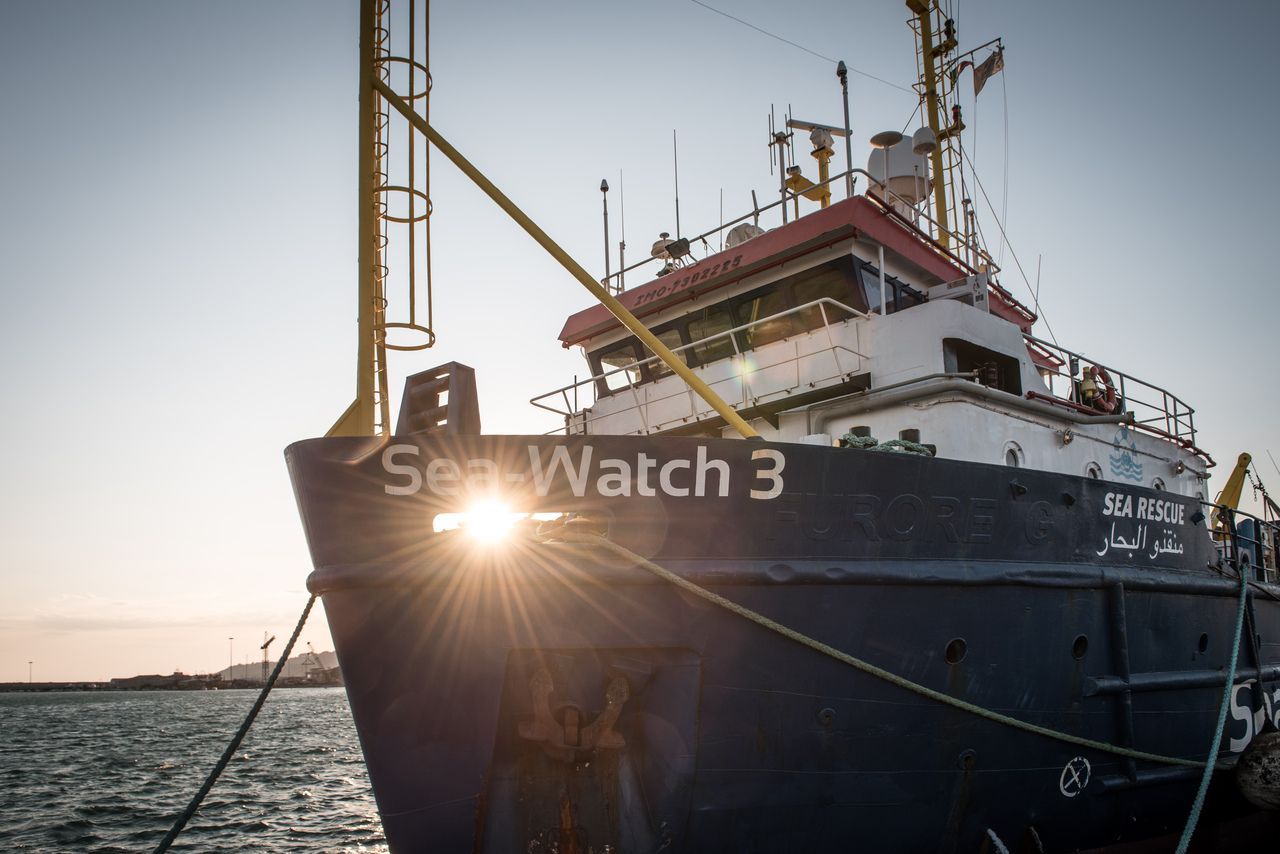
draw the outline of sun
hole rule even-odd
[[[481,543],[494,544],[501,542],[508,537],[517,521],[527,514],[513,513],[508,506],[498,500],[486,500],[472,505],[462,516],[459,527],[471,538]]]

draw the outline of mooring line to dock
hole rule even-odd
[[[1186,854],[1199,819],[1219,750],[1234,687],[1234,679],[1237,667],[1239,647],[1243,628],[1249,584],[1247,568],[1242,565],[1238,567],[1241,581],[1234,637],[1223,695],[1220,705],[1217,723],[1206,765],[1191,809],[1175,854]]]
[[[1208,763],[1201,761],[1147,752],[1071,734],[1011,717],[935,690],[878,667],[788,627],[707,589],[600,535],[585,531],[576,531],[566,526],[557,528],[538,539],[545,543],[572,543],[602,547],[632,562],[667,582],[778,634],[891,684],[924,697],[1000,724],[1063,742],[1132,759],[1195,768],[1206,768],[1206,781],[1216,760],[1223,723],[1222,713]],[[1233,651],[1231,672],[1228,676],[1227,691],[1231,688],[1236,657]],[[1247,575],[1241,573],[1242,602],[1247,588]],[[1237,621],[1237,648],[1242,619]]]
[[[309,616],[317,596],[312,594],[303,610],[298,622],[274,669],[244,721],[216,764],[186,808],[154,850],[154,854],[163,854],[172,844],[198,809],[203,801],[235,754],[256,718],[289,658],[291,652]]]

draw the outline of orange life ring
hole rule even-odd
[[[1091,401],[1091,405],[1096,409],[1105,414],[1115,413],[1117,406],[1117,397],[1115,388],[1109,373],[1104,368],[1094,365],[1089,368],[1089,374],[1100,391]]]

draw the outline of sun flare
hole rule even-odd
[[[465,512],[437,514],[433,520],[433,530],[437,533],[452,531],[460,531],[476,542],[484,544],[498,544],[510,537],[518,523],[528,519],[540,522],[559,517],[559,513],[540,512],[536,513],[516,512],[500,500],[490,499],[472,504]]]

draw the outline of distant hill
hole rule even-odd
[[[333,651],[317,652],[314,657],[308,653],[292,657],[287,661],[280,678],[288,679],[293,678],[304,679],[309,670],[314,670],[316,660],[327,670],[338,666],[336,655]],[[237,664],[230,668],[224,668],[217,674],[224,680],[260,681],[262,669],[260,660],[249,664]],[[270,659],[269,670],[275,666],[277,659]]]

